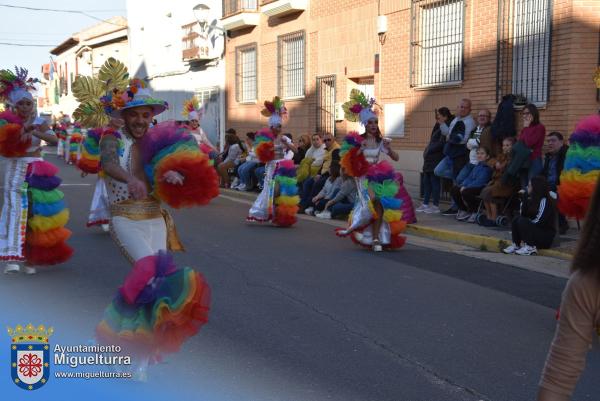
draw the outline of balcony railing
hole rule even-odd
[[[257,11],[258,0],[223,0],[223,17],[225,17],[246,11]]]

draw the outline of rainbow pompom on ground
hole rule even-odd
[[[289,227],[296,223],[297,219],[296,217],[298,210],[299,199],[296,175],[296,168],[292,160],[284,160],[279,162],[275,171],[274,177],[277,195],[274,200],[275,206],[273,220],[273,224],[283,227]]]
[[[186,340],[197,333],[203,324],[207,323],[210,304],[210,288],[201,274],[187,267],[177,269],[170,254],[161,251],[156,255],[145,257],[137,261],[115,298],[105,311],[103,321],[97,326],[96,333],[99,343],[121,345],[127,352],[139,356],[147,356],[159,361],[165,354],[177,352]]]
[[[600,175],[600,113],[585,118],[576,125],[575,130],[569,138],[570,144],[566,157],[563,170],[560,177],[560,184],[558,188],[559,201],[558,205],[560,212],[569,217],[580,219],[584,218],[597,182]]]
[[[201,152],[193,136],[184,128],[178,126],[173,122],[164,122],[150,129],[141,142],[141,150],[145,171],[150,180],[153,190],[153,194],[173,208],[180,208],[204,205],[219,194],[217,173],[211,165],[208,156]],[[167,171],[174,171],[185,177],[182,185],[168,183],[162,178]]]
[[[30,195],[32,216],[28,219],[25,250],[25,256],[28,264],[39,266],[59,264],[64,262],[72,256],[74,250],[66,242],[72,233],[64,227],[69,219],[69,211],[65,205],[63,193],[57,189],[61,182],[60,178],[56,177],[58,170],[54,165],[44,161],[35,161],[29,165],[29,170],[26,178]]]

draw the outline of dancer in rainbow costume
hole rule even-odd
[[[171,122],[162,123],[149,129],[152,119],[167,108],[166,102],[152,97],[144,82],[134,78],[124,90],[119,89],[120,82],[129,78],[119,62],[108,60],[111,79],[103,81],[116,86],[108,95],[102,97],[100,102],[90,100],[79,107],[87,116],[105,112],[112,117],[120,117],[125,121],[121,132],[109,129],[102,133],[100,144],[100,161],[107,187],[111,218],[110,229],[114,241],[133,266],[116,296],[105,312],[104,318],[97,328],[97,336],[100,343],[119,344],[136,359],[138,377],[143,380],[148,363],[159,360],[167,353],[176,352],[186,339],[197,333],[200,327],[207,322],[210,299],[210,290],[202,275],[191,268],[176,268],[168,251],[182,251],[183,247],[177,236],[174,224],[167,211],[161,208],[161,201],[175,208],[188,207],[206,204],[218,194],[218,179],[206,156],[199,150],[195,140],[186,130]]]
[[[296,169],[292,160],[284,160],[284,151],[290,149],[294,152],[298,151],[290,139],[281,135],[282,121],[287,112],[284,103],[276,96],[271,102],[265,101],[262,115],[269,117],[269,129],[262,129],[256,133],[254,142],[255,152],[260,162],[266,164],[263,189],[250,209],[246,221],[259,223],[270,222],[277,226],[286,227],[292,226],[297,220],[296,216],[298,209],[299,198],[296,177]]]
[[[210,159],[214,161],[217,157],[218,153],[214,145],[209,140],[207,135],[200,126],[201,117],[202,119],[204,112],[204,108],[200,106],[196,96],[184,101],[182,114],[188,121],[190,130],[189,132],[193,135],[202,151],[209,156]]]
[[[3,208],[0,220],[0,259],[11,262],[5,266],[5,273],[22,271],[27,274],[37,273],[36,267],[63,263],[71,257],[73,250],[65,243],[72,233],[64,227],[69,217],[69,211],[65,208],[64,195],[57,189],[61,182],[60,178],[56,176],[58,169],[53,165],[43,160],[41,156],[41,140],[54,144],[58,141],[55,136],[47,131],[36,128],[44,125],[35,124],[36,118],[33,97],[29,91],[34,89],[35,79],[27,78],[27,70],[17,67],[15,72],[8,70],[0,70],[0,100],[8,103],[11,109],[0,114],[0,154],[6,158],[5,167]]]
[[[395,161],[399,159],[398,154],[391,149],[389,141],[381,135],[378,125],[378,118],[374,110],[375,100],[367,98],[362,92],[352,89],[350,100],[343,105],[347,121],[355,122],[359,121],[365,128],[365,134],[360,135],[356,132],[350,132],[345,138],[340,151],[341,163],[347,174],[355,178],[359,195],[349,219],[349,228],[335,230],[338,236],[350,236],[355,243],[372,249],[377,252],[386,249],[401,248],[405,242],[405,237],[400,235],[405,229],[407,223],[416,221],[412,201],[404,188],[402,174],[395,172],[391,163],[386,160],[380,161],[380,157],[385,154]]]

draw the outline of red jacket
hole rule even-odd
[[[546,133],[544,124],[537,124],[522,129],[522,130],[518,138],[520,141],[524,142],[526,146],[532,150],[532,152],[530,156],[530,160],[534,160],[542,157],[542,148],[544,144]]]

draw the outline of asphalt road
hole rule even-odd
[[[205,274],[213,293],[210,321],[179,353],[150,368],[148,384],[173,393],[195,391],[199,400],[374,401],[533,400],[547,351],[554,332],[554,313],[566,280],[497,263],[408,244],[399,251],[376,254],[355,247],[349,240],[336,238],[330,225],[304,220],[291,229],[245,225],[246,204],[219,197],[209,206],[173,213],[187,252],[175,256],[179,264],[193,266]],[[70,242],[77,252],[67,264],[32,276],[14,275],[0,277],[1,304],[27,311],[39,311],[56,327],[67,326],[83,338],[91,337],[104,309],[130,268],[108,236],[99,230],[84,227],[96,177],[81,178],[74,169],[59,161],[64,191],[72,213],[69,227],[75,232]],[[600,393],[600,357],[596,348],[590,353],[587,369],[577,389],[575,400],[597,400]],[[131,391],[137,391],[139,384],[131,384]]]

